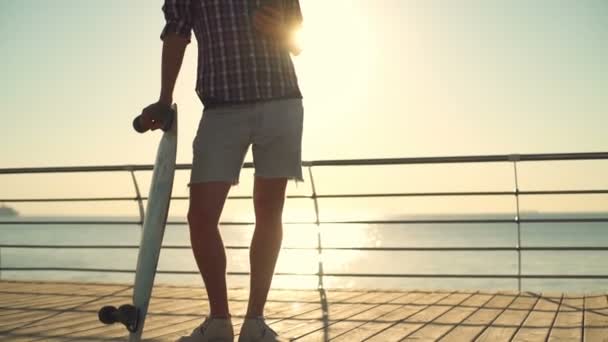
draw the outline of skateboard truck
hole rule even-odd
[[[136,332],[138,327],[139,321],[139,309],[129,304],[124,304],[126,305],[121,305],[118,309],[113,306],[105,306],[100,309],[98,313],[98,317],[101,322],[105,324],[113,324],[118,322],[123,324],[129,332]]]

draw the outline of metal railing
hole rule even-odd
[[[592,153],[538,154],[527,154],[381,159],[334,160],[304,162],[303,167],[307,168],[310,181],[311,195],[286,196],[292,199],[308,199],[314,202],[315,216],[314,222],[294,222],[290,224],[313,224],[317,229],[317,245],[313,247],[283,247],[287,250],[315,250],[319,258],[317,273],[279,272],[274,274],[290,276],[318,276],[318,287],[323,289],[323,277],[439,278],[516,279],[520,291],[522,279],[608,279],[608,274],[522,274],[522,252],[529,251],[608,251],[608,246],[580,246],[528,247],[522,246],[521,237],[521,223],[608,222],[608,214],[604,217],[522,218],[520,210],[520,196],[562,195],[596,195],[608,194],[608,189],[595,189],[524,191],[519,186],[518,164],[525,162],[589,160],[608,160],[608,153]],[[429,164],[465,164],[467,163],[508,163],[512,165],[514,190],[510,191],[429,192],[340,194],[318,194],[315,185],[314,168],[323,167],[338,167]],[[323,226],[329,224],[371,224],[390,225],[433,224],[441,225],[458,224],[497,224],[500,223],[515,224],[517,233],[516,246],[507,247],[323,247]],[[506,196],[513,197],[515,204],[515,211],[512,218],[478,219],[418,219],[396,220],[322,220],[319,212],[320,206],[319,199],[408,197],[456,197],[479,196],[495,197]],[[328,250],[374,251],[477,252],[515,252],[517,256],[517,274],[454,274],[438,273],[434,274],[392,273],[337,273],[325,272],[323,268],[323,252]],[[94,224],[117,225],[142,225],[144,216],[143,203],[147,198],[141,195],[136,175],[137,171],[152,171],[153,165],[126,165],[119,166],[46,167],[32,168],[8,168],[0,169],[0,175],[57,173],[110,172],[124,171],[130,173],[135,191],[135,197],[39,198],[0,198],[0,202],[8,203],[114,201],[136,201],[139,209],[139,220],[96,221],[92,220],[64,221],[40,221],[36,220],[0,221],[0,225],[83,225]],[[0,249],[25,249],[29,248],[46,249],[137,249],[138,245],[54,245],[32,244],[0,244]],[[135,273],[134,269],[122,269],[61,267],[4,267],[0,257],[0,271],[61,271]],[[159,274],[198,274],[198,271],[159,270]],[[173,245],[164,245],[163,249],[189,249],[191,246]],[[222,222],[221,225],[251,225],[255,222]],[[229,196],[229,200],[251,200],[252,196]],[[177,170],[190,170],[191,164],[177,164]],[[170,225],[186,225],[186,221],[169,221]],[[240,250],[249,246],[226,246],[227,249]],[[248,275],[248,272],[228,272],[228,275]],[[187,200],[189,197],[173,196],[172,200]],[[245,163],[244,168],[253,168],[252,163]]]

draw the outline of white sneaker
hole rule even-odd
[[[288,341],[279,337],[278,337],[277,333],[268,326],[265,322],[263,317],[258,318],[245,318],[243,325],[242,325],[239,337],[238,342],[273,342]]]
[[[234,334],[231,319],[229,318],[207,318],[201,325],[193,330],[190,336],[183,336],[176,342],[233,342]]]

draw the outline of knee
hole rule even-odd
[[[209,214],[203,211],[199,211],[191,209],[188,211],[187,218],[188,222],[191,229],[197,231],[206,231],[212,229],[217,229],[218,225],[218,219]]]

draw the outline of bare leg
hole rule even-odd
[[[208,182],[206,183],[192,184],[190,188],[190,205],[188,215],[188,221],[190,225],[190,237],[194,256],[204,281],[209,300],[211,316],[218,317],[228,317],[230,314],[228,306],[226,279],[226,256],[223,243],[218,228],[219,219],[228,193],[230,189],[230,184],[223,182]]]
[[[285,197],[285,191],[287,182],[286,178],[268,179],[256,177],[254,187],[254,203],[256,219],[255,229],[250,250],[250,266],[251,270],[250,289],[247,317],[257,317],[262,316],[270,287],[282,240],[282,214]]]

